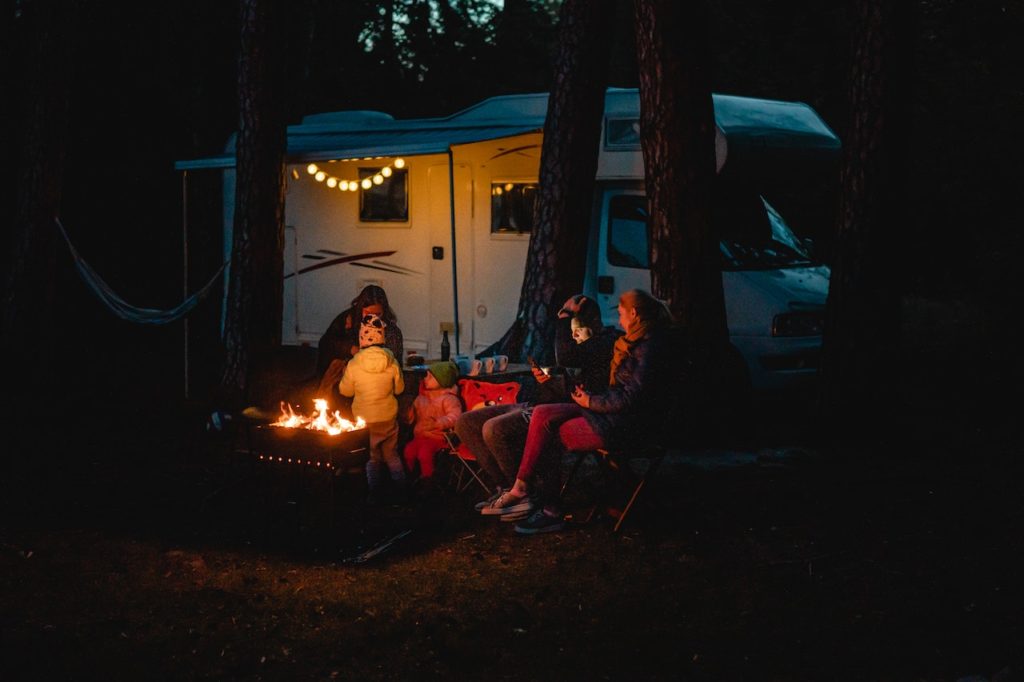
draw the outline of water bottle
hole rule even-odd
[[[441,352],[441,360],[445,361],[449,360],[450,354],[450,344],[447,330],[444,330],[440,348]]]

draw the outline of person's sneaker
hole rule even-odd
[[[522,511],[502,515],[498,518],[502,522],[508,522],[513,523],[528,518],[531,512],[527,511]]]
[[[521,512],[527,512],[532,510],[537,505],[528,495],[520,497],[511,491],[506,491],[489,505],[480,510],[482,515],[503,515]]]
[[[535,534],[561,531],[565,526],[564,518],[562,514],[555,515],[551,515],[543,509],[538,509],[526,519],[520,522],[515,525],[515,532],[522,534]]]
[[[479,512],[484,508],[491,505],[495,501],[505,492],[504,487],[498,486],[495,493],[488,498],[475,504],[474,509]]]

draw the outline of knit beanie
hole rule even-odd
[[[383,345],[385,340],[384,329],[386,325],[383,319],[378,315],[372,313],[363,316],[361,321],[359,333],[359,345],[360,349],[375,345]]]
[[[433,363],[428,367],[428,371],[434,376],[440,386],[444,388],[448,388],[454,385],[458,377],[458,369],[454,362],[447,361]]]
[[[579,318],[579,326],[589,328],[594,332],[600,331],[603,327],[601,312],[597,301],[587,296],[580,301],[578,310],[575,314],[575,317]]]

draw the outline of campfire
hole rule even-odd
[[[282,401],[280,415],[277,421],[256,426],[250,433],[249,451],[261,461],[272,463],[294,464],[332,470],[362,467],[368,458],[368,433],[365,420],[359,417],[354,423],[341,417],[338,411],[329,411],[326,399],[315,399],[315,409],[310,416],[296,413],[293,407]]]
[[[298,428],[325,432],[332,436],[365,428],[366,424],[362,417],[358,417],[355,423],[341,417],[339,412],[328,413],[327,401],[323,399],[314,399],[315,408],[311,416],[296,414],[290,405],[282,401],[280,405],[281,409],[281,417],[276,421],[271,423],[270,426],[286,428]]]

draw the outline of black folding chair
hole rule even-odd
[[[663,445],[651,444],[617,449],[608,449],[602,448],[578,453],[575,461],[562,486],[560,495],[563,499],[584,460],[593,458],[604,477],[607,487],[623,489],[628,493],[628,500],[619,513],[612,532],[618,532],[647,482],[655,476],[668,452]],[[607,493],[597,498],[583,522],[589,522],[599,506],[608,506],[614,501]],[[648,464],[641,474],[635,474],[630,466],[630,460],[646,459]]]

